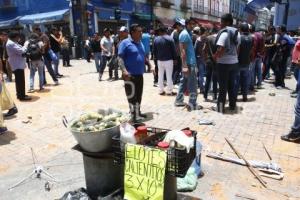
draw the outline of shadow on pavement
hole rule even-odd
[[[0,135],[0,146],[3,145],[11,144],[10,143],[11,141],[16,139],[17,138],[15,133],[10,131],[5,132],[4,134]]]
[[[252,102],[256,101],[256,98],[255,97],[251,97],[246,100],[248,101],[244,103],[250,102]],[[243,102],[243,100],[242,99],[238,99],[237,102]]]
[[[230,110],[230,108],[228,107],[225,108],[225,112],[224,115],[233,115],[242,113],[243,107],[237,106],[235,110]]]
[[[9,120],[14,119],[17,117],[16,114],[8,117],[4,117],[5,120]]]
[[[143,113],[147,115],[147,116],[148,117],[141,122],[145,122],[153,120],[153,117],[155,113],[153,112],[146,112],[148,113]]]
[[[37,93],[49,93],[51,90],[47,88],[45,88],[42,90],[37,91]]]
[[[29,101],[22,101],[20,102],[27,103],[35,102],[40,99],[40,97],[32,95],[29,95],[29,97],[33,98]]]

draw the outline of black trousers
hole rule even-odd
[[[265,58],[264,62],[265,66],[265,68],[262,75],[263,80],[265,80],[268,75],[269,75],[270,71],[271,68],[275,73],[275,71],[271,62],[272,59],[274,55],[274,53],[268,53]]]
[[[236,106],[237,94],[235,91],[236,83],[236,78],[238,71],[238,65],[236,64],[217,64],[217,74],[219,86],[219,93],[217,106],[218,110],[218,112],[224,112],[225,105],[226,101],[227,92],[228,92],[229,100],[229,105],[232,109]]]
[[[206,72],[205,91],[204,89],[204,98],[207,98],[210,87],[211,81],[213,85],[213,91],[214,97],[212,98],[216,99],[217,97],[217,88],[218,90],[217,76],[216,72],[213,70],[213,66],[211,65],[207,65]]]
[[[125,91],[129,105],[130,111],[133,116],[136,116],[140,111],[140,107],[142,99],[143,89],[143,75],[132,75],[128,81],[124,81],[125,83]]]
[[[18,99],[21,99],[25,97],[25,76],[24,69],[18,69],[14,71],[13,72],[15,76],[15,79],[16,93]]]
[[[155,70],[155,74],[153,75],[154,77],[154,84],[158,83],[158,68],[157,59],[154,59]]]
[[[276,87],[279,86],[285,87],[285,78],[287,67],[287,61],[288,57],[286,56],[284,56],[282,60],[279,63],[275,69],[276,69],[275,72],[275,85]]]
[[[63,66],[69,66],[70,64],[70,60],[69,49],[63,48],[61,52],[63,61]]]
[[[175,65],[174,66],[172,78],[173,78],[173,83],[176,84],[180,83],[181,74],[182,68],[182,63],[181,58],[179,55],[176,60],[177,60],[177,64]]]

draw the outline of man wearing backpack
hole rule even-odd
[[[221,25],[222,29],[219,32],[216,39],[217,50],[213,57],[217,64],[216,70],[217,72],[219,87],[219,94],[217,104],[217,108],[213,108],[213,110],[217,110],[219,112],[224,113],[225,106],[227,93],[228,91],[229,100],[229,104],[230,110],[236,110],[236,99],[237,97],[235,91],[235,85],[236,77],[238,73],[238,46],[240,42],[240,37],[237,29],[233,27],[233,19],[232,15],[228,13],[229,14],[224,14],[221,18]]]
[[[241,43],[239,47],[239,53],[238,57],[239,63],[239,72],[237,78],[236,86],[235,91],[237,95],[238,93],[240,85],[243,98],[243,101],[246,102],[247,100],[247,96],[249,84],[249,79],[250,75],[249,66],[251,61],[250,57],[253,50],[253,47],[254,43],[253,38],[249,32],[249,27],[247,23],[242,23],[240,27],[241,37]]]
[[[30,93],[34,92],[34,80],[35,72],[38,71],[39,77],[39,83],[40,91],[43,90],[44,78],[43,71],[44,73],[44,62],[42,58],[43,58],[43,42],[39,40],[39,36],[37,34],[33,33],[32,33],[28,41],[25,42],[24,46],[26,49],[26,54],[29,59],[30,65],[30,88],[28,92]]]

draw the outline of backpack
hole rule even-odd
[[[239,63],[244,65],[245,64],[250,64],[251,60],[250,58],[252,50],[253,44],[254,44],[253,37],[250,35],[243,35],[242,33],[241,38],[241,40],[240,49],[238,57]]]
[[[30,40],[28,45],[27,52],[27,56],[31,61],[35,61],[43,59],[42,58],[42,54],[41,47],[40,49],[38,42],[40,41],[36,40]]]

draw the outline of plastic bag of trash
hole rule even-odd
[[[80,188],[74,191],[70,191],[65,193],[62,198],[58,199],[59,200],[92,200],[88,195],[85,189],[84,188]]]

